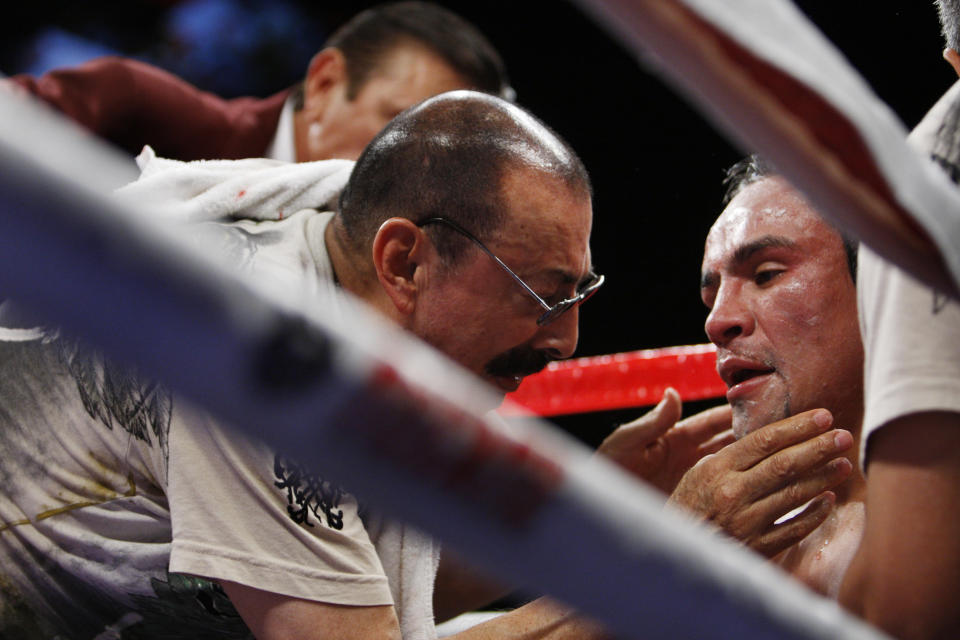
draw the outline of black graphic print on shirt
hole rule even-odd
[[[319,522],[325,522],[331,529],[343,530],[343,512],[339,507],[345,491],[314,474],[306,472],[300,465],[277,454],[274,461],[275,486],[286,493],[288,503],[287,510],[290,517],[295,523],[313,527],[311,515]]]
[[[171,393],[160,384],[144,379],[131,369],[125,369],[108,362],[97,353],[69,341],[60,339],[60,355],[75,380],[84,407],[88,414],[112,430],[116,425],[134,437],[152,446],[156,440],[166,459],[168,455],[168,439],[173,403]]]

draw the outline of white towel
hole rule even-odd
[[[436,574],[440,557],[440,544],[414,527],[397,521],[368,516],[364,521],[372,538],[382,565],[387,576],[399,620],[403,640],[436,640],[436,632],[433,609],[433,594]]]
[[[205,160],[186,162],[158,157],[150,146],[146,146],[136,160],[141,171],[140,179],[116,190],[117,197],[141,207],[157,208],[178,220],[197,222],[233,219],[281,220],[302,209],[335,210],[339,195],[348,180],[354,163],[348,160],[329,160],[300,163],[291,163],[261,158],[237,160]]]

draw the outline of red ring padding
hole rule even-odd
[[[586,357],[552,363],[540,373],[528,377],[516,392],[507,395],[507,402],[499,409],[504,416],[531,413],[542,416],[552,416],[653,405],[659,401],[668,386],[676,389],[684,401],[722,397],[727,389],[715,370],[716,352],[713,344],[700,344]]]

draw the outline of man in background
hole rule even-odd
[[[863,247],[860,253],[859,297],[861,324],[866,350],[865,377],[866,409],[860,459],[865,471],[868,507],[863,541],[846,577],[840,601],[867,620],[899,638],[952,638],[960,635],[960,609],[957,605],[960,582],[960,519],[956,506],[960,501],[960,304],[922,283]],[[912,132],[909,141],[943,168],[955,183],[960,177],[960,83],[955,83]],[[946,47],[944,57],[960,75],[960,4],[955,0],[937,0]]]
[[[478,29],[451,11],[427,2],[400,2],[377,6],[363,11],[337,30],[311,61],[302,82],[265,99],[247,97],[225,100],[199,89],[160,69],[129,58],[104,57],[73,68],[54,70],[37,79],[23,74],[0,82],[35,96],[86,128],[135,156],[147,144],[163,157],[186,160],[267,157],[287,161],[309,161],[333,158],[356,159],[367,143],[394,115],[426,98],[449,90],[467,88],[509,98],[512,93],[500,55]]]

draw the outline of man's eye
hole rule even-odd
[[[754,281],[756,285],[761,286],[766,284],[773,280],[777,276],[782,273],[782,269],[774,269],[763,269],[756,272],[754,276]]]

